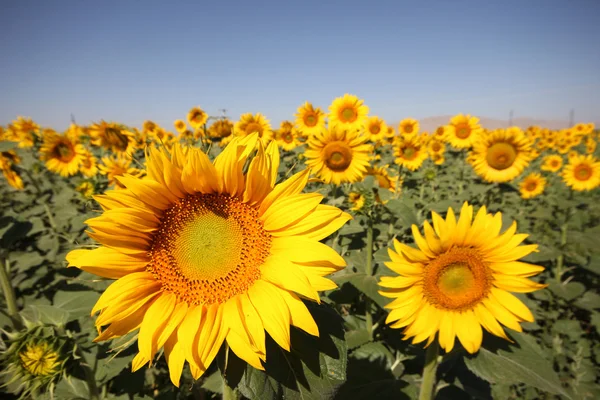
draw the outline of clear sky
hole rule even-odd
[[[404,1],[228,1],[51,1],[5,0],[0,2],[0,124],[5,125],[19,115],[29,116],[44,125],[65,129],[72,113],[82,125],[103,119],[139,126],[148,118],[170,128],[176,118],[183,118],[192,106],[199,105],[213,116],[223,107],[234,120],[243,112],[262,112],[275,124],[292,117],[299,105],[308,100],[326,109],[334,98],[350,92],[364,99],[374,114],[394,123],[407,116],[419,118],[463,112],[485,117],[506,118],[511,108],[519,116],[566,120],[572,108],[578,121],[600,121],[600,0]]]

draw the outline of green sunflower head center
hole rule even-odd
[[[337,141],[326,145],[323,151],[324,155],[324,161],[328,168],[332,170],[337,172],[344,171],[349,167],[352,161],[352,150],[349,145],[343,142]]]
[[[340,114],[340,118],[341,122],[344,122],[349,123],[353,122],[357,119],[358,115],[356,110],[354,107],[350,106],[346,106],[341,110]]]
[[[517,151],[515,147],[510,143],[506,142],[498,142],[491,145],[487,150],[486,159],[489,166],[497,170],[503,170],[508,168],[512,166],[515,161],[517,157]]]
[[[284,134],[282,138],[285,143],[292,143],[294,139],[292,133],[288,132]]]
[[[441,273],[438,279],[438,286],[441,291],[448,296],[451,297],[462,294],[469,291],[474,287],[475,279],[473,274],[467,265],[456,263],[447,266]]]

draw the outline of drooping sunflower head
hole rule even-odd
[[[366,143],[368,138],[354,130],[349,131],[333,128],[315,135],[308,142],[308,149],[305,151],[306,163],[312,170],[315,175],[326,183],[332,183],[337,185],[344,182],[356,182],[361,181],[365,174],[371,157],[372,146]]]
[[[521,197],[524,199],[529,199],[537,196],[543,193],[546,183],[546,179],[538,173],[531,173],[524,178],[519,185]]]
[[[600,163],[591,155],[575,155],[569,158],[569,162],[563,169],[562,174],[563,180],[567,186],[576,191],[590,191],[600,186]]]
[[[307,101],[297,109],[295,124],[298,128],[307,138],[323,131],[325,127],[325,113],[318,107],[314,108],[312,104]]]
[[[84,157],[85,152],[85,148],[74,139],[72,139],[65,135],[61,135],[55,133],[44,135],[44,140],[40,150],[40,157],[42,161],[45,161],[47,169],[64,177],[75,175],[79,171],[79,167]]]
[[[212,124],[207,131],[207,135],[210,139],[215,140],[220,140],[222,144],[227,144],[232,138],[234,124],[230,120],[226,119],[219,119]]]
[[[411,118],[405,118],[399,123],[398,130],[398,134],[401,136],[411,136],[415,135],[419,133],[420,126],[419,122],[415,119]]]
[[[263,114],[259,113],[254,115],[251,113],[247,113],[240,116],[240,120],[234,124],[234,131],[236,136],[244,137],[256,133],[266,142],[272,139],[273,133],[270,123]]]
[[[479,123],[479,119],[475,117],[468,115],[459,114],[451,118],[450,123],[447,127],[447,140],[452,146],[458,149],[463,149],[472,147],[474,143],[483,131]]]
[[[368,166],[366,174],[368,176],[374,176],[378,183],[379,187],[386,189],[388,189],[393,192],[396,192],[396,188],[398,187],[398,182],[401,187],[401,178],[395,176],[391,176],[387,167],[385,166]]]
[[[208,114],[203,110],[199,107],[194,107],[187,113],[187,120],[190,125],[195,129],[202,127],[207,122],[208,118]]]
[[[544,171],[556,172],[560,170],[563,164],[563,158],[560,156],[555,154],[553,155],[549,155],[544,157],[543,159],[543,163],[540,168]]]
[[[378,117],[374,116],[368,119],[366,124],[366,128],[365,130],[368,137],[371,142],[377,142],[384,138],[388,131],[387,126],[384,120]]]
[[[130,155],[135,151],[137,144],[135,136],[133,133],[123,127],[122,125],[110,122],[102,121],[91,126],[89,131],[92,145],[100,146],[118,155]]]
[[[330,127],[342,130],[355,131],[364,129],[369,111],[369,107],[364,104],[364,100],[360,99],[356,96],[348,94],[335,99],[329,107],[329,114],[328,118]]]
[[[185,132],[187,130],[187,126],[184,120],[179,119],[174,121],[174,126],[177,132],[181,133],[180,134]]]
[[[257,133],[241,138],[235,138],[213,162],[199,148],[185,148],[176,144],[170,153],[152,148],[147,155],[147,176],[141,179],[126,174],[119,178],[125,188],[95,197],[105,211],[102,215],[86,222],[92,230],[90,235],[102,245],[94,250],[73,250],[67,257],[69,264],[103,277],[117,279],[102,295],[93,310],[100,313],[96,321],[100,334],[96,341],[112,339],[139,328],[138,354],[133,361],[134,370],[150,362],[163,347],[173,384],[178,385],[184,363],[188,361],[193,378],[197,379],[207,370],[225,340],[235,354],[256,368],[263,369],[262,362],[266,359],[265,330],[283,349],[290,350],[290,324],[318,336],[318,328],[300,297],[319,302],[318,291],[337,287],[324,276],[345,266],[343,258],[320,241],[341,227],[351,216],[334,207],[320,204],[323,196],[316,193],[301,194],[308,180],[307,169],[276,185],[279,157],[276,144],[272,142],[265,149]]]
[[[400,165],[412,171],[417,170],[428,157],[427,148],[419,139],[418,135],[412,135],[408,136],[398,137],[394,144],[394,149],[395,163]]]
[[[467,351],[472,354],[478,351],[482,342],[482,327],[493,335],[509,339],[500,324],[517,331],[523,331],[519,322],[535,320],[530,311],[520,300],[509,292],[531,292],[545,287],[526,278],[542,272],[543,267],[518,261],[522,257],[537,250],[537,245],[520,245],[529,235],[516,233],[516,222],[501,234],[502,218],[501,213],[488,214],[484,205],[474,217],[473,207],[465,203],[458,219],[450,208],[445,219],[432,212],[433,228],[429,222],[424,222],[424,237],[416,225],[411,226],[417,249],[394,240],[394,249],[388,249],[391,260],[385,264],[400,276],[381,278],[380,286],[386,289],[381,294],[394,300],[386,306],[390,311],[386,321],[393,328],[404,328],[405,339],[413,338],[412,343],[427,342],[427,346],[438,337],[440,346],[448,352],[452,350],[456,336]]]
[[[531,159],[531,143],[525,136],[520,129],[510,128],[505,130],[501,129],[491,132],[488,135],[480,136],[474,145],[471,154],[472,165],[476,173],[489,182],[506,182],[511,180],[518,176],[525,168],[529,163]]]

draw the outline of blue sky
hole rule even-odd
[[[72,113],[80,124],[106,119],[137,126],[149,118],[171,128],[174,119],[183,118],[192,106],[199,105],[214,116],[223,107],[234,120],[245,112],[262,112],[275,124],[292,117],[299,105],[308,100],[326,109],[333,99],[349,92],[364,98],[372,113],[394,123],[407,116],[419,118],[461,113],[505,119],[512,108],[517,116],[566,120],[573,107],[577,121],[600,121],[600,30],[597,25],[600,8],[599,0],[453,1],[334,1],[270,2],[252,1],[174,2],[128,1],[0,1],[0,124],[6,124],[19,115],[30,116],[43,125],[66,129]]]

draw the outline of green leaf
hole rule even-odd
[[[71,376],[67,376],[66,378],[61,380],[57,385],[54,394],[56,399],[75,400],[85,400],[89,399],[89,394],[87,385],[85,381],[75,378]]]
[[[590,291],[585,292],[580,298],[575,301],[574,305],[581,308],[591,311],[595,309],[600,309],[600,297],[597,293]]]
[[[559,283],[555,282],[551,282],[547,288],[555,295],[567,301],[571,301],[580,296],[585,292],[586,288],[582,283],[577,282]]]
[[[55,295],[53,301],[53,306],[61,309],[61,310],[66,311],[71,315],[69,320],[73,320],[83,316],[89,316],[92,309],[99,297],[99,294],[91,291],[58,291]]]
[[[533,338],[525,334],[515,333],[510,335],[515,339],[516,344],[508,344],[496,338],[491,338],[498,346],[494,352],[482,347],[476,355],[465,357],[465,364],[476,375],[492,383],[523,383],[554,394],[561,394],[567,398],[571,398],[560,385],[560,379],[553,370],[551,362],[546,359],[543,352],[535,342]]]
[[[32,321],[38,321],[45,324],[49,324],[59,326],[64,326],[69,320],[69,312],[52,306],[40,304],[31,304],[26,307],[22,312],[24,316],[28,319]]]
[[[3,140],[1,141],[0,142],[0,152],[3,152],[16,149],[18,144],[17,142],[7,141],[8,140]]]
[[[391,199],[386,205],[387,209],[398,219],[396,223],[400,223],[408,228],[414,224],[419,225],[417,217],[413,209],[407,205],[401,200],[397,199]]]

